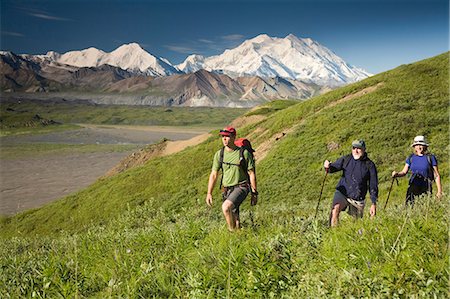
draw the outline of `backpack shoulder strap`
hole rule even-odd
[[[240,161],[239,160],[240,168],[241,166],[244,171],[247,171],[247,164],[244,155],[245,148],[243,147],[241,147],[239,151]]]
[[[222,147],[221,151],[220,149],[219,158],[219,170],[222,169],[223,162],[224,158],[224,153],[225,147]]]
[[[239,162],[240,166],[244,172],[247,178],[247,181],[250,185],[250,177],[248,173],[248,167],[247,162],[244,155],[244,151],[247,150],[243,147],[241,147],[240,150],[240,160]]]
[[[221,151],[220,149],[219,158],[219,170],[223,170],[223,166],[224,154],[225,147],[222,147]],[[219,185],[219,189],[222,189],[223,179],[223,171],[222,171],[220,183]]]
[[[412,162],[412,158],[414,155],[415,154],[410,154],[407,159],[406,161],[409,161],[409,165],[411,169]]]
[[[432,164],[432,156],[434,156],[430,153],[429,153],[427,154],[426,154],[428,165],[428,175],[429,179],[434,180],[434,172]]]

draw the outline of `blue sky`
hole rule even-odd
[[[50,50],[61,53],[93,47],[109,52],[125,43],[136,42],[153,55],[164,57],[174,64],[180,63],[190,54],[214,55],[222,53],[225,49],[235,47],[245,40],[264,33],[274,37],[284,37],[291,33],[299,37],[309,37],[329,48],[349,63],[376,74],[400,65],[420,60],[448,51],[449,47],[449,4],[447,0],[300,0],[296,1],[278,0],[227,0],[194,1],[190,0],[109,1],[103,0],[45,0],[24,1],[18,0],[1,0],[1,49],[21,54],[43,54]]]

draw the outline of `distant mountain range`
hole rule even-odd
[[[291,34],[284,38],[273,38],[264,34],[251,39],[247,40],[234,49],[226,50],[223,54],[206,58],[200,55],[191,55],[182,63],[175,67],[184,72],[192,72],[200,69],[227,74],[232,77],[243,76],[278,77],[303,81],[322,85],[337,86],[355,82],[366,78],[371,75],[363,70],[350,65],[330,50],[309,38],[301,39]]]
[[[291,34],[284,38],[273,38],[266,35],[259,35],[220,55],[208,57],[197,55],[191,55],[181,64],[174,66],[166,59],[157,57],[147,52],[135,43],[123,45],[109,53],[93,48],[61,54],[51,51],[44,55],[15,54],[11,52],[0,51],[1,87],[2,92],[18,92],[33,93],[37,97],[46,97],[61,93],[70,98],[72,93],[99,103],[201,106],[252,106],[262,102],[278,98],[305,99],[329,89],[366,78],[370,74],[347,63],[328,49],[310,39],[300,39]]]

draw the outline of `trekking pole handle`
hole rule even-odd
[[[394,180],[397,182],[397,186],[398,185],[398,181],[396,177],[393,177],[391,183],[388,194],[387,198],[385,202],[385,204],[383,208],[383,210],[385,210],[387,206],[391,191],[393,186]]]
[[[318,202],[316,207],[316,211],[315,214],[314,219],[316,219],[318,212],[319,207],[321,198],[322,196],[323,191],[325,182],[328,172],[329,168],[325,168],[326,172],[325,170],[325,175],[323,181],[320,193]]]

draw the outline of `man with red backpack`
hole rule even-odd
[[[211,207],[213,199],[212,192],[217,179],[219,170],[222,170],[222,177],[221,182],[223,202],[222,205],[222,210],[226,220],[229,231],[241,228],[240,227],[239,207],[250,192],[251,194],[251,205],[257,204],[257,195],[258,197],[255,168],[255,162],[253,156],[253,150],[246,139],[240,139],[243,143],[240,147],[235,144],[236,138],[236,130],[232,127],[225,127],[220,133],[222,140],[223,148],[217,151],[214,156],[212,170],[210,174],[206,199],[207,205]]]

